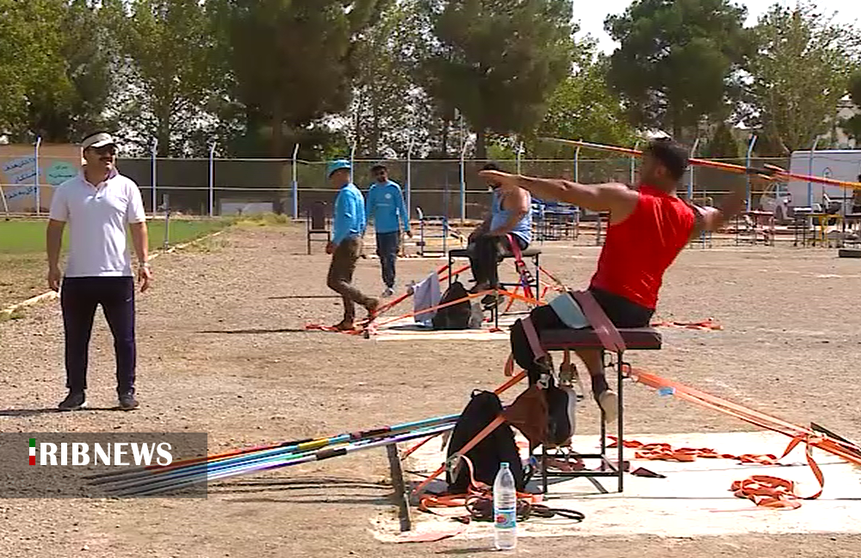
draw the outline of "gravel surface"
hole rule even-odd
[[[323,435],[459,412],[473,388],[492,388],[503,381],[501,370],[508,352],[505,342],[371,341],[346,335],[304,331],[305,323],[337,323],[341,304],[324,285],[329,260],[317,243],[314,256],[306,256],[303,227],[236,227],[215,240],[156,259],[154,290],[138,297],[139,410],[131,413],[97,410],[61,414],[51,411],[64,395],[62,326],[58,302],[27,309],[23,318],[0,323],[0,432],[70,432],[163,431],[208,433],[211,453],[244,445]],[[712,332],[664,329],[665,349],[629,355],[637,366],[802,425],[814,420],[851,438],[861,438],[860,384],[857,380],[861,317],[855,306],[861,284],[861,263],[838,259],[834,249],[738,248],[688,249],[667,275],[658,317],[691,322],[713,317],[726,329]],[[476,555],[486,553],[486,541],[466,541],[392,547],[376,542],[368,531],[371,519],[394,515],[384,451],[379,450],[214,485],[207,500],[0,500],[0,556],[129,557],[389,556]],[[788,537],[750,536],[687,539],[631,538],[521,539],[518,553],[554,552],[610,558],[636,550],[642,558],[702,556],[860,556],[861,537],[818,534]],[[630,435],[747,429],[736,420],[632,386],[626,392],[627,428]],[[100,313],[91,344],[89,403],[105,410],[116,404],[112,341]],[[545,244],[542,263],[568,285],[581,288],[593,271],[599,249],[582,241],[579,245]],[[361,260],[355,281],[373,295],[382,290],[378,260]],[[436,261],[409,259],[398,261],[398,280],[419,279],[440,264]],[[590,404],[581,406],[580,433],[597,432],[597,414]]]

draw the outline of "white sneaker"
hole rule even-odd
[[[597,399],[599,406],[604,411],[604,421],[609,424],[615,421],[618,416],[618,399],[616,395],[612,390],[608,389],[600,394]]]
[[[386,298],[390,297],[394,294],[394,290],[391,288],[386,288],[383,292],[381,296],[382,298]]]

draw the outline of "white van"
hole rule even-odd
[[[797,151],[792,153],[789,172],[793,173],[856,182],[861,174],[861,149],[856,150],[825,150],[807,151]],[[853,190],[845,188],[800,180],[790,180],[787,185],[791,198],[790,207],[812,207],[818,204],[824,207],[828,198],[834,204],[840,204],[840,213],[851,212]]]

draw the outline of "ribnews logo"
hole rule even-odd
[[[44,442],[37,445],[36,438],[29,438],[28,443],[29,448],[28,465],[33,466],[37,465],[37,453],[39,466],[87,466],[91,464],[120,467],[143,466],[150,467],[154,465],[165,467],[173,463],[172,447],[169,442],[152,443],[120,442],[105,444],[96,443],[91,445],[85,442],[60,443]]]
[[[0,433],[0,498],[89,498],[148,497],[143,495],[118,494],[111,488],[123,483],[134,485],[151,473],[158,474],[160,468],[174,468],[182,462],[208,455],[208,438],[206,433],[164,433],[118,432],[114,431],[109,433]],[[160,492],[157,497],[195,498],[206,497],[208,484],[204,481],[170,493]],[[113,479],[110,483],[103,482],[105,478]],[[25,446],[27,458],[23,458]]]

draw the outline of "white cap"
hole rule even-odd
[[[116,142],[112,136],[105,132],[101,132],[92,135],[85,138],[82,144],[82,150],[85,150],[89,148],[98,148],[110,145],[116,145]]]

